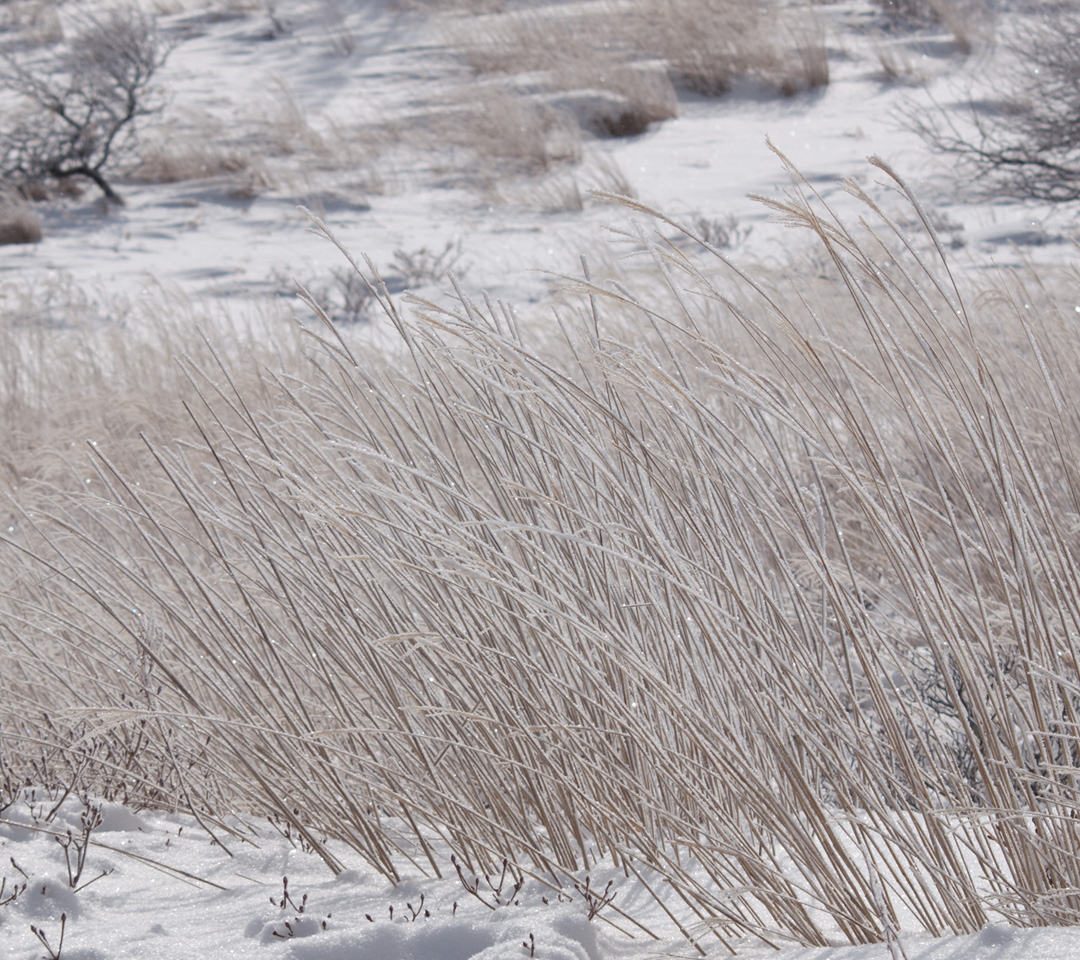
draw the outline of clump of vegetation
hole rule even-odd
[[[787,95],[822,86],[829,80],[828,58],[820,22],[809,9],[777,10],[759,3],[729,0],[633,0],[629,3],[591,4],[581,9],[558,4],[542,5],[466,21],[450,18],[447,29],[451,42],[477,74],[524,78],[524,83],[575,116],[584,129],[598,136],[634,136],[656,123],[677,116],[676,87],[713,97],[728,92],[739,77],[751,76]]]
[[[0,245],[37,243],[42,238],[42,225],[40,217],[29,201],[19,191],[0,191]]]
[[[877,4],[885,13],[893,24],[920,27],[937,24],[947,29],[951,34],[957,48],[964,53],[970,53],[978,43],[993,35],[993,7],[989,0],[877,0]]]

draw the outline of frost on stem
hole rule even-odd
[[[58,53],[46,58],[9,55],[0,66],[0,83],[21,97],[22,108],[11,115],[0,130],[0,180],[9,182],[27,194],[40,193],[49,181],[61,182],[80,177],[91,180],[110,202],[122,202],[105,175],[107,170],[132,152],[138,120],[159,109],[152,96],[151,81],[171,49],[161,38],[154,17],[130,8],[84,18],[77,36]]]

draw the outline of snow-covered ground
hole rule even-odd
[[[399,288],[419,282],[400,266],[404,257],[430,262],[443,252],[470,289],[520,303],[542,299],[551,285],[539,271],[577,272],[580,256],[607,257],[605,225],[626,226],[627,213],[590,199],[587,190],[630,188],[641,200],[677,218],[730,233],[738,259],[767,264],[785,264],[794,239],[749,193],[775,197],[790,181],[765,138],[788,156],[828,202],[845,208],[844,177],[871,188],[879,175],[865,162],[868,155],[882,156],[919,191],[960,264],[1063,259],[1078,229],[1076,207],[1009,202],[967,203],[947,176],[951,163],[928,153],[922,141],[899,121],[902,108],[960,101],[993,70],[994,48],[962,56],[943,32],[892,30],[868,0],[849,0],[817,6],[830,53],[830,84],[786,99],[744,83],[720,100],[681,95],[677,117],[630,139],[586,140],[583,159],[531,178],[478,178],[470,152],[442,136],[418,137],[415,127],[477,93],[479,83],[445,44],[445,30],[429,17],[401,12],[383,0],[310,1],[272,7],[182,10],[161,20],[176,45],[162,74],[167,108],[145,138],[180,160],[202,157],[211,167],[241,157],[244,169],[176,183],[120,183],[126,207],[104,211],[92,192],[45,207],[45,238],[38,245],[0,250],[0,287],[18,288],[73,286],[102,298],[138,299],[152,279],[194,298],[231,304],[264,297],[291,304],[296,279],[330,301],[341,298],[342,255],[313,233],[300,204],[322,216],[353,255],[366,254]],[[882,68],[882,51],[912,82],[890,81]]]
[[[612,879],[613,902],[590,921],[586,896],[559,897],[540,880],[527,877],[515,895],[513,878],[477,878],[466,872],[437,879],[406,869],[396,887],[337,848],[333,850],[351,867],[335,877],[318,858],[265,823],[254,830],[237,822],[240,837],[220,834],[226,851],[190,816],[131,811],[117,804],[100,804],[101,824],[92,831],[81,873],[73,885],[87,806],[69,797],[49,822],[37,818],[50,811],[56,798],[39,789],[9,807],[0,820],[0,875],[6,879],[0,907],[0,957],[10,960],[49,957],[50,948],[66,960],[162,960],[288,958],[299,960],[504,960],[533,957],[549,960],[630,960],[702,956],[672,930],[657,903],[619,870],[591,876],[591,887],[601,892]],[[787,960],[1072,960],[1080,956],[1080,928],[1020,929],[996,924],[973,935],[939,939],[907,932],[890,944],[803,948],[749,941],[733,944],[741,957]],[[705,931],[695,931],[708,957],[730,956],[728,949]],[[642,925],[664,934],[653,940],[614,910],[619,907]],[[615,929],[629,929],[633,939]]]
[[[106,304],[158,297],[162,288],[233,309],[305,311],[292,297],[292,278],[331,300],[341,296],[342,254],[312,230],[300,204],[322,216],[348,250],[369,256],[398,289],[418,283],[434,294],[433,270],[409,272],[409,265],[454,265],[469,288],[514,301],[542,301],[551,289],[547,272],[576,273],[580,255],[605,258],[605,225],[626,226],[630,214],[585,197],[580,210],[551,200],[593,187],[617,190],[620,176],[642,201],[701,228],[728,232],[735,258],[768,266],[785,264],[793,237],[747,194],[777,195],[790,181],[765,139],[784,152],[828,202],[844,208],[843,177],[875,189],[867,154],[881,155],[921,193],[959,264],[976,268],[1023,260],[1064,262],[1078,233],[1078,208],[1003,201],[971,203],[947,180],[948,166],[897,120],[902,104],[948,103],[984,77],[994,49],[961,56],[943,33],[888,32],[868,1],[850,0],[819,5],[831,54],[831,84],[784,100],[744,84],[721,100],[682,97],[678,116],[634,138],[586,141],[583,160],[535,178],[481,183],[468,177],[468,160],[460,149],[423,150],[409,134],[410,123],[467,94],[474,82],[431,19],[397,11],[380,0],[345,0],[235,10],[226,17],[195,7],[168,13],[161,22],[178,42],[162,75],[169,103],[153,141],[246,159],[243,169],[175,183],[121,182],[125,206],[104,211],[90,192],[44,205],[45,237],[38,245],[0,248],[0,307],[87,296]],[[498,878],[432,877],[414,870],[396,887],[340,850],[350,869],[334,878],[319,858],[263,823],[216,844],[192,817],[104,806],[77,882],[64,859],[78,857],[84,806],[71,798],[49,819],[50,796],[42,793],[14,802],[0,817],[0,960],[62,955],[63,960],[292,957],[318,960],[485,960],[531,956],[552,960],[698,956],[644,889],[618,871],[591,878],[595,890],[612,880],[615,900],[589,920],[591,893],[561,897],[530,877],[510,903]],[[992,928],[975,935],[936,940],[906,929],[893,944],[807,948],[737,943],[741,955],[801,960],[1080,958],[1080,930]],[[884,77],[879,50],[888,48],[917,83],[903,84]],[[726,946],[697,930],[710,956],[727,956]],[[659,936],[655,940],[620,918],[620,909]]]

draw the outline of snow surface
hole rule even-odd
[[[344,263],[340,253],[313,232],[298,203],[320,212],[346,247],[392,273],[395,252],[434,251],[460,243],[458,266],[470,288],[514,301],[543,300],[551,290],[545,271],[576,272],[581,253],[603,255],[603,225],[627,223],[628,213],[587,200],[583,210],[544,214],[531,199],[540,183],[518,183],[492,198],[411,146],[373,132],[431,110],[472,82],[428,19],[396,12],[381,0],[300,1],[277,9],[285,30],[273,40],[266,7],[220,17],[208,8],[179,9],[162,20],[179,42],[164,73],[172,126],[163,135],[191,144],[207,141],[266,159],[269,187],[228,175],[170,184],[120,183],[127,205],[104,213],[91,195],[54,202],[44,210],[46,238],[36,246],[0,248],[0,306],[41,302],[41,296],[88,296],[104,305],[162,297],[162,290],[231,308],[295,310],[289,278],[316,286]],[[228,854],[190,817],[105,806],[77,893],[72,891],[60,837],[79,836],[81,804],[69,798],[52,821],[34,820],[43,802],[18,802],[0,816],[0,902],[25,881],[27,887],[0,909],[0,960],[48,956],[33,927],[56,949],[66,915],[62,960],[285,957],[312,960],[490,960],[531,956],[554,960],[698,956],[643,890],[613,871],[617,905],[663,936],[627,939],[602,918],[627,926],[612,910],[589,922],[582,898],[562,903],[538,881],[527,880],[516,903],[489,910],[455,876],[429,879],[415,871],[395,887],[342,850],[334,850],[352,868],[334,878],[320,860],[263,824],[246,839],[227,838]],[[996,51],[960,56],[942,34],[887,34],[866,0],[820,5],[829,33],[832,81],[825,89],[782,100],[745,85],[721,100],[682,98],[678,117],[631,139],[587,142],[582,164],[552,175],[604,187],[606,169],[620,169],[642,200],[678,217],[735,223],[738,260],[783,265],[793,240],[748,194],[776,195],[789,181],[765,142],[770,136],[829,202],[854,210],[839,181],[848,176],[871,188],[876,175],[864,158],[880,154],[906,177],[934,212],[959,264],[975,270],[998,262],[1066,262],[1078,231],[1078,207],[1000,201],[971,203],[946,180],[947,166],[896,120],[900,105],[958,101],[986,75]],[[899,944],[774,949],[752,941],[738,944],[741,955],[789,960],[1011,960],[1080,958],[1080,929],[1023,930],[997,925],[976,935],[938,939],[904,931]],[[876,49],[893,48],[922,83],[906,85],[885,80]],[[301,145],[290,155],[270,142],[291,124]],[[711,956],[727,956],[724,946],[699,930]],[[294,903],[281,908],[284,876]],[[334,52],[346,37],[353,52]]]
[[[0,816],[0,873],[6,883],[0,902],[18,889],[16,899],[0,908],[0,959],[26,960],[48,955],[31,928],[41,930],[54,950],[59,946],[62,913],[65,917],[62,960],[220,960],[505,960],[533,956],[547,960],[646,960],[654,957],[700,957],[676,932],[656,941],[636,930],[636,939],[628,939],[599,918],[590,921],[582,898],[562,902],[538,880],[527,878],[514,902],[491,909],[469,893],[455,875],[436,880],[413,871],[395,886],[358,862],[335,878],[316,855],[302,850],[265,823],[244,841],[222,834],[228,853],[190,816],[131,811],[117,804],[101,804],[102,824],[94,830],[78,889],[73,891],[61,839],[81,837],[84,803],[68,797],[49,823],[41,819],[55,802],[41,790],[27,793]],[[1020,929],[996,924],[974,935],[939,939],[905,933],[896,944],[818,948],[772,947],[749,941],[734,944],[740,956],[784,960],[1063,960],[1080,958],[1080,929]],[[659,907],[620,872],[612,871],[602,880],[613,879],[614,902],[651,929],[664,930],[665,917]],[[710,957],[730,956],[726,948],[705,932],[701,940]],[[356,858],[331,843],[331,850],[347,864]],[[625,928],[629,924],[609,909],[601,913]],[[478,891],[490,903],[492,890],[482,879]],[[286,888],[292,901],[280,906]]]

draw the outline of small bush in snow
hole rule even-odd
[[[37,243],[42,237],[42,226],[39,216],[30,203],[21,195],[15,192],[0,192],[0,245]]]
[[[42,58],[9,55],[0,70],[0,83],[20,96],[24,106],[0,128],[0,178],[18,184],[38,186],[78,178],[90,179],[111,202],[121,200],[107,178],[107,171],[131,151],[138,121],[153,111],[151,82],[169,52],[159,34],[153,17],[133,10],[117,11],[85,18],[81,31],[58,55]]]

